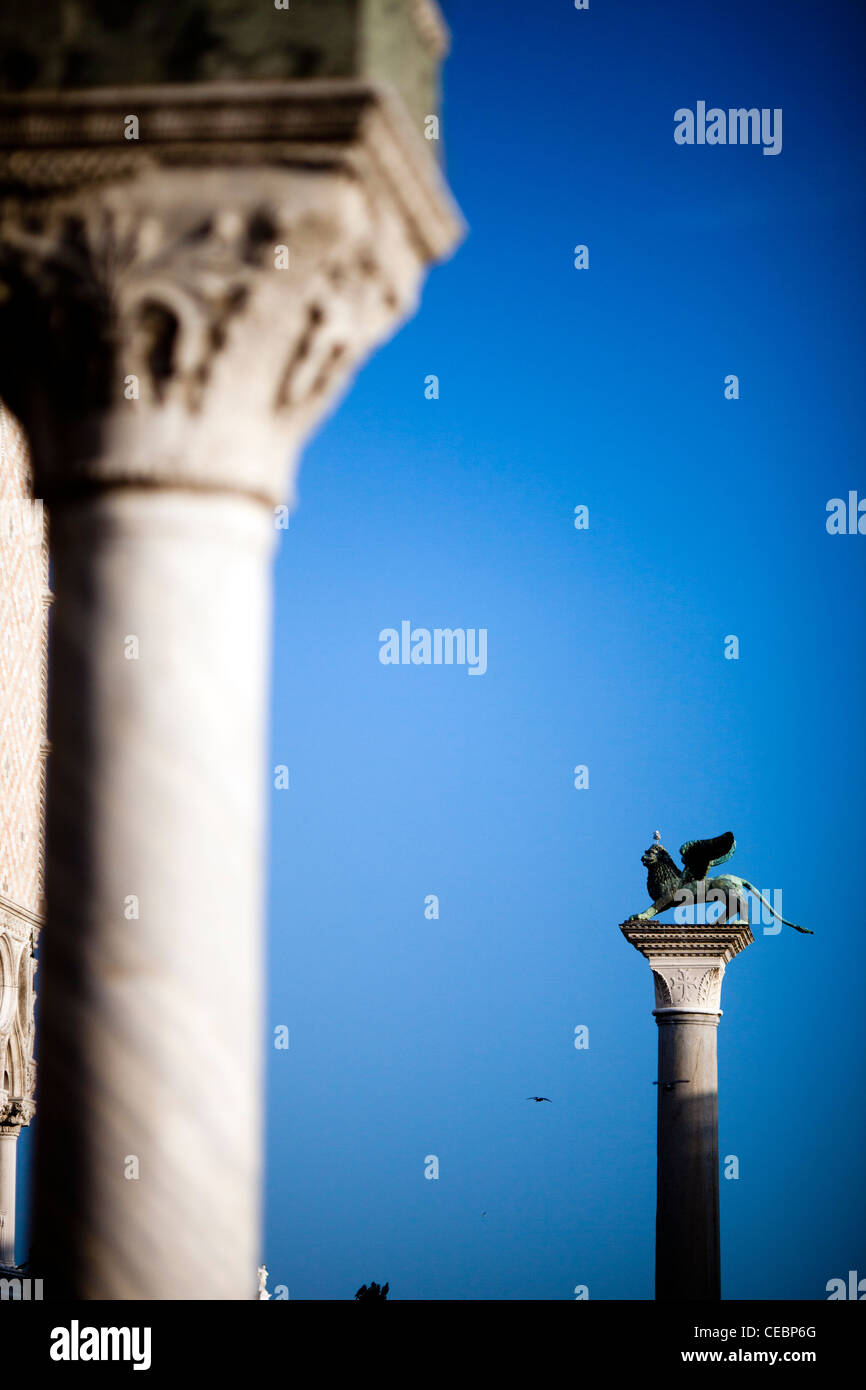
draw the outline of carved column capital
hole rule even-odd
[[[423,270],[455,245],[461,226],[433,158],[396,100],[373,85],[349,81],[203,84],[25,95],[0,99],[0,340],[0,389],[31,435],[39,494],[50,501],[120,484],[240,491],[274,505],[290,491],[299,447],[368,354],[414,307]],[[139,139],[124,139],[125,117],[137,118]]]
[[[4,1100],[0,1099],[0,1136],[13,1132],[17,1134],[21,1126],[29,1125],[35,1113],[35,1103],[32,1099],[17,1098]]]
[[[683,926],[676,924],[632,920],[621,925],[622,934],[649,962],[654,977],[656,1016],[669,1012],[718,1014],[720,1010],[721,986],[726,964],[754,941],[748,922],[737,922],[708,926]]]
[[[720,1009],[721,985],[724,969],[723,965],[707,966],[705,960],[684,966],[666,962],[666,970],[653,968],[656,1010],[697,1008],[708,1012]]]

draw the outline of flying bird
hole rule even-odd
[[[526,1098],[538,1102],[547,1101],[548,1103],[552,1103],[549,1098],[541,1096],[533,1096]]]

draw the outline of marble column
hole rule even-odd
[[[16,1239],[17,1145],[22,1125],[30,1124],[36,1106],[32,1100],[0,1101],[0,1269],[15,1268]]]
[[[0,1125],[0,1268],[15,1266],[15,1220],[17,1145],[19,1127]]]
[[[250,1299],[260,1258],[262,902],[271,561],[280,507],[291,500],[300,447],[368,354],[414,309],[424,268],[453,249],[461,227],[433,157],[393,92],[363,82],[332,80],[29,94],[0,101],[0,155],[0,195],[0,260],[6,322],[18,333],[18,354],[2,361],[0,388],[31,434],[38,491],[50,509],[55,592],[49,698],[51,740],[33,1267],[45,1281],[45,1295],[95,1299]],[[148,137],[137,145],[121,137],[125,113],[136,112]]]
[[[713,1300],[721,1298],[719,1200],[717,1032],[721,1015],[721,983],[727,963],[754,940],[747,921],[708,926],[695,926],[632,920],[621,925],[624,936],[649,961],[655,984],[655,1016],[658,1027],[657,1180],[655,1297],[659,1300]]]

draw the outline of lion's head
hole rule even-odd
[[[641,862],[648,869],[647,888],[651,899],[654,903],[661,898],[676,891],[680,885],[682,876],[668,852],[660,843],[653,843],[641,857]]]

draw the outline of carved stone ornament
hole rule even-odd
[[[29,1124],[35,1113],[35,1103],[31,1100],[20,1098],[15,1098],[0,1102],[0,1126],[7,1127],[18,1127]]]
[[[657,1009],[679,1008],[684,1005],[698,1007],[711,1011],[717,1011],[720,1004],[721,982],[725,967],[714,966],[707,969],[701,963],[683,967],[669,968],[663,973],[661,969],[653,968]]]
[[[622,934],[649,962],[654,977],[656,1013],[670,1010],[717,1014],[721,1011],[721,987],[726,964],[754,941],[749,924],[740,922],[708,926],[684,926],[677,924],[649,922],[632,919],[621,925]]]
[[[366,357],[414,309],[423,270],[454,247],[462,227],[434,159],[398,101],[387,92],[357,81],[223,84],[19,95],[0,99],[0,390],[31,436],[38,491],[48,502],[109,483],[241,491],[275,505],[290,492],[299,447]],[[137,113],[139,139],[124,138],[126,113]]]
[[[8,1078],[8,1090],[0,1092],[0,1125],[29,1124],[34,1108],[32,1100],[36,1083],[34,1006],[35,996],[33,982],[37,962],[33,954],[41,923],[39,916],[0,896],[0,1078],[4,1073]]]

